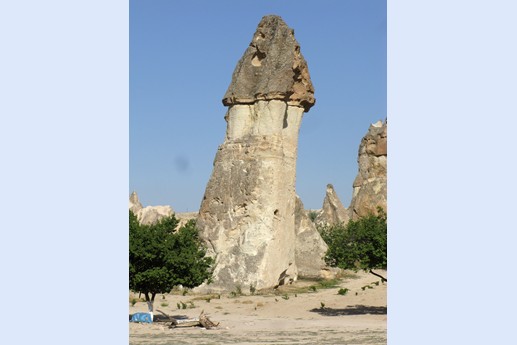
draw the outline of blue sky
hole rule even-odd
[[[196,1],[130,0],[130,72],[129,193],[136,190],[143,205],[170,205],[178,212],[194,211],[198,209],[211,173],[217,147],[223,142],[226,126],[224,116],[227,108],[222,105],[221,100],[230,82],[235,65],[247,47],[262,16],[269,14],[279,14],[294,31],[302,52],[307,62],[315,90],[316,104],[303,118],[299,138],[296,188],[306,208],[321,208],[327,183],[332,183],[345,206],[349,204],[352,192],[352,183],[357,173],[357,153],[359,144],[370,124],[386,117],[386,0],[318,1]]]

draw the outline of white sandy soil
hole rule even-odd
[[[215,329],[206,329],[197,327],[168,329],[169,322],[156,322],[149,324],[129,323],[129,334],[130,344],[292,344],[387,344],[387,283],[382,283],[378,277],[362,271],[355,273],[347,271],[336,287],[324,289],[317,282],[301,280],[289,286],[281,287],[276,291],[260,292],[255,295],[244,295],[235,297],[229,294],[215,295],[208,302],[205,295],[196,295],[190,292],[184,296],[180,293],[174,294],[157,295],[154,307],[157,321],[163,318],[156,308],[175,318],[197,318],[203,309],[213,322],[221,324]],[[129,308],[129,314],[148,311],[146,302],[138,302]],[[346,295],[338,295],[339,288],[349,289]],[[178,309],[177,304],[182,302],[187,305],[187,309]],[[378,270],[380,274],[387,278],[387,272]],[[308,286],[316,286],[316,292],[312,291]],[[131,293],[130,299],[139,296]]]

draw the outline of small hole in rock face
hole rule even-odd
[[[274,212],[274,215],[277,216],[279,215],[279,211],[277,208]]]
[[[252,58],[252,62],[251,62],[253,66],[257,67],[261,66],[261,62],[257,55],[256,55]]]
[[[256,67],[260,67],[262,65],[262,61],[266,56],[266,54],[261,52],[258,49],[254,54],[251,61],[251,64]]]

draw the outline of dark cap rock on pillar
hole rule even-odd
[[[252,41],[237,65],[232,76],[232,81],[222,101],[225,106],[237,104],[251,104],[260,100],[284,100],[290,105],[303,107],[306,113],[314,105],[315,101],[313,87],[306,62],[300,51],[300,47],[294,36],[294,30],[288,27],[280,16],[270,15],[262,18],[253,37]]]

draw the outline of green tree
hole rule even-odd
[[[375,269],[387,269],[387,217],[382,208],[378,208],[378,215],[371,214],[356,221],[349,221],[347,225],[342,224],[333,226],[321,227],[319,229],[321,236],[327,244],[328,248],[325,258],[326,263],[334,267],[357,270],[362,269],[375,275],[386,281],[387,279],[372,271]]]
[[[151,313],[153,309],[153,305],[156,294],[167,293],[171,291],[174,286],[181,285],[188,288],[196,287],[210,278],[213,259],[205,256],[206,252],[199,239],[194,221],[192,220],[175,232],[178,221],[174,215],[164,218],[154,225],[141,225],[134,214],[130,210],[129,215],[129,287],[131,291],[143,293]]]
[[[312,222],[315,222],[318,215],[319,214],[315,211],[310,211],[308,214],[309,217]]]

